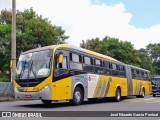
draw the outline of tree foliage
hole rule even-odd
[[[147,49],[142,49],[136,50],[132,44],[130,42],[126,41],[120,41],[120,40],[116,38],[112,38],[108,36],[101,40],[100,38],[90,39],[86,40],[86,42],[85,43],[84,39],[80,45],[83,49],[84,48],[100,53],[105,55],[110,56],[124,63],[137,66],[151,71],[152,74],[160,74],[160,44],[150,44],[145,48]]]
[[[60,26],[52,25],[50,21],[48,19],[44,18],[40,15],[36,14],[34,10],[32,8],[28,9],[23,11],[24,12],[18,11],[17,10],[16,17],[16,31],[17,51],[17,57],[19,56],[22,51],[24,51],[42,46],[45,46],[55,44],[63,43],[66,41],[64,40],[68,38],[69,37],[64,35],[65,31]],[[11,10],[2,10],[0,14],[0,67],[0,71],[4,74],[6,70],[9,70],[9,64],[11,53],[11,27],[12,17]]]
[[[160,76],[160,43],[154,43],[156,44],[151,44],[147,45],[146,50],[147,50],[150,57],[152,61],[153,73],[155,74],[159,74]]]
[[[154,69],[153,69],[151,57],[149,55],[148,51],[146,49],[142,48],[136,51],[139,53],[137,55],[140,59],[141,61],[139,66],[142,68],[146,69],[151,71],[152,75],[154,73]]]
[[[140,60],[138,56],[137,58],[137,51],[136,51],[131,43],[126,41],[120,41],[119,39],[115,38],[111,38],[107,36],[106,38],[105,36],[105,38],[101,40],[98,38],[93,39],[85,41],[81,41],[83,42],[79,45],[83,48],[84,48],[100,53],[105,55],[110,56],[118,60],[127,64],[131,64],[134,65],[139,66]]]

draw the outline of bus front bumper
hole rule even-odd
[[[49,86],[48,86],[43,89],[37,92],[21,92],[16,88],[14,88],[15,98],[16,99],[21,99],[26,100],[24,99],[29,100],[51,100],[51,91]]]

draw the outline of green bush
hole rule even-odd
[[[3,73],[0,73],[0,82],[9,82],[10,80],[10,75],[7,75]]]

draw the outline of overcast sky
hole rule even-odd
[[[143,48],[150,43],[160,43],[160,13],[159,15],[160,7],[160,0],[103,0],[16,0],[17,4],[17,9],[20,10],[28,9],[32,7],[37,13],[42,15],[44,18],[48,18],[53,24],[60,26],[66,30],[66,35],[71,36],[67,41],[67,43],[78,46],[81,41],[97,37],[103,38],[107,35],[111,37],[115,37],[121,40],[125,40],[129,41],[133,44],[136,49]],[[0,10],[5,9],[5,8],[10,9],[12,0],[0,0]]]

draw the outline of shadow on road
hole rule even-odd
[[[16,105],[16,107],[20,107],[35,108],[54,108],[69,107],[73,107],[73,105],[69,102],[65,101],[63,102],[54,102],[49,105],[46,105],[42,103],[36,104],[29,104],[25,105],[27,104],[23,105]],[[106,98],[108,99],[104,98],[106,99],[101,99],[93,101],[84,101],[81,105],[81,106],[86,105],[103,104],[106,103],[111,103],[115,104],[119,102],[114,102],[114,99],[112,98]],[[125,98],[122,98],[121,102],[126,99],[131,99],[134,97],[130,98],[126,97],[128,98],[123,99]]]

